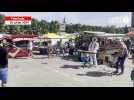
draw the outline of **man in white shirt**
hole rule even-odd
[[[97,38],[93,38],[91,43],[89,45],[89,49],[88,50],[94,53],[92,54],[90,54],[90,63],[95,66],[99,65],[97,63],[97,59],[96,55],[99,48],[99,43],[97,42]]]
[[[33,57],[33,52],[32,54],[33,46],[33,42],[31,41],[29,41],[29,45],[28,48],[29,52],[29,56]]]

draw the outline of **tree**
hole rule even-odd
[[[49,25],[50,25],[49,28],[49,32],[52,32],[57,33],[59,30],[59,23],[56,21],[51,21]]]
[[[41,33],[44,34],[48,33],[48,31],[49,25],[47,21],[43,20],[42,21],[41,19],[40,24]]]
[[[37,19],[33,18],[31,24],[31,28],[34,30],[39,30],[39,21]]]
[[[124,32],[127,33],[129,32],[129,30],[127,26],[127,24],[124,28]]]
[[[2,14],[0,14],[0,32],[1,32],[5,31],[3,30],[4,20],[4,15]]]

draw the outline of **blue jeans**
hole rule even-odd
[[[0,80],[2,80],[2,82],[7,82],[8,70],[7,66],[6,68],[0,68]]]
[[[121,69],[122,74],[124,71],[124,64],[126,57],[127,56],[122,56],[124,57],[118,57],[118,58],[116,65],[117,72],[119,68],[120,69]]]
[[[89,60],[89,57],[81,57],[81,62],[85,62],[85,63],[89,62],[90,58]]]

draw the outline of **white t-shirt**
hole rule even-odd
[[[97,53],[97,51],[99,48],[99,43],[97,42],[91,42],[89,46],[89,49],[88,50],[92,52]]]
[[[33,43],[31,41],[29,44],[29,49],[32,50],[33,48]]]

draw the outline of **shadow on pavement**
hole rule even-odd
[[[15,58],[9,58],[12,59],[28,59],[28,57],[17,57]]]
[[[62,56],[61,59],[70,61],[79,62],[81,61],[79,61],[77,56]]]
[[[65,65],[60,68],[67,68],[78,69],[82,67],[81,65]]]
[[[85,76],[98,77],[107,76],[111,76],[111,73],[104,72],[92,71],[93,72],[88,72],[85,74],[76,74],[80,76]]]
[[[40,63],[43,64],[49,64],[45,62],[46,63]]]
[[[44,59],[49,57],[34,57],[31,59]]]
[[[35,55],[42,55],[39,53],[32,53]]]

